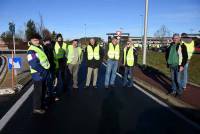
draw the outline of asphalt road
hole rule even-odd
[[[87,89],[80,88],[78,92],[69,92],[69,89],[67,93],[64,93],[60,101],[52,104],[45,115],[32,115],[31,112],[32,101],[30,97],[26,102],[7,125],[1,133],[2,134],[72,134],[143,134],[199,134],[200,132],[194,127],[184,120],[178,117],[167,108],[162,106],[152,99],[134,87],[132,88],[122,88],[122,81],[118,76],[116,82],[117,87],[115,89],[105,90],[103,86],[105,74],[105,67],[102,66],[99,73],[99,77],[98,82],[99,88],[95,90],[91,88],[86,90]],[[79,71],[79,76],[80,87],[83,87],[85,80],[85,70],[83,67],[80,73]]]

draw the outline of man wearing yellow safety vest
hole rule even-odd
[[[118,42],[119,41],[115,38],[112,38],[112,42],[108,44],[108,48],[107,55],[108,57],[107,61],[107,65],[105,79],[105,88],[107,89],[109,88],[109,84],[112,88],[115,87],[115,82],[116,74],[118,66],[118,64],[120,57],[120,48]]]
[[[46,80],[48,75],[48,71],[50,67],[50,64],[46,55],[43,49],[42,45],[39,44],[39,42],[41,38],[39,34],[34,34],[30,39],[29,44],[29,48],[27,54],[28,54],[27,57],[30,68],[30,72],[31,72],[34,85],[33,98],[33,113],[36,113],[41,114],[45,113],[44,107],[44,103],[46,88]]]
[[[73,81],[73,86],[72,86],[74,89],[78,89],[78,78],[77,80],[78,76],[79,64],[81,63],[82,59],[82,50],[78,45],[78,40],[74,39],[76,40],[73,40],[71,45],[68,45],[67,50],[67,62],[68,68],[72,77]]]
[[[135,62],[138,60],[135,60],[137,53],[137,52],[132,43],[131,40],[128,40],[126,46],[124,47],[123,58],[123,64],[125,67],[125,69],[123,81],[123,87],[132,87],[133,85],[133,68],[135,64]]]
[[[194,39],[193,41],[192,38],[188,37],[189,36],[185,33],[182,33],[181,36],[181,43],[185,45],[187,49],[188,57],[187,63],[185,64],[184,69],[182,73],[183,77],[181,79],[181,84],[184,91],[186,88],[186,87],[188,80],[188,69],[189,63],[192,57],[193,53],[195,49]]]
[[[66,67],[66,58],[67,44],[63,42],[63,38],[61,34],[58,34],[56,38],[56,41],[54,47],[54,61],[56,65],[56,73],[57,81],[56,92],[57,96],[56,100],[60,99],[57,97],[60,96],[61,92],[63,91],[66,72],[65,73]]]
[[[87,67],[87,78],[85,88],[88,88],[90,84],[92,72],[93,72],[93,88],[97,88],[97,83],[96,85],[97,81],[98,73],[98,69],[101,63],[102,55],[102,50],[99,44],[97,44],[94,38],[91,38],[90,41],[89,45],[86,48],[86,52],[85,50],[87,59],[86,61]]]

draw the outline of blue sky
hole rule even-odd
[[[39,13],[43,16],[44,24],[50,31],[54,30],[63,34],[65,39],[70,39],[77,38],[85,36],[84,29],[84,24],[86,24],[86,36],[98,36],[106,38],[106,33],[110,32],[114,32],[120,29],[124,32],[128,32],[133,36],[140,36],[142,32],[145,0],[1,0],[0,5],[0,34],[8,29],[8,22],[12,20],[16,23],[16,32],[25,29],[25,24],[29,19],[33,19],[36,23],[39,22]],[[196,32],[200,31],[200,0],[149,0],[149,11],[148,32],[148,36],[153,36],[156,31],[163,25],[166,25],[171,32],[171,33],[176,32],[180,33],[183,32]]]

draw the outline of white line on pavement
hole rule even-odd
[[[161,105],[167,108],[173,113],[180,118],[184,120],[190,124],[191,125],[195,127],[200,130],[200,126],[196,123],[189,119],[179,112],[173,108],[169,106],[169,105],[155,97],[140,87],[138,85],[134,84],[134,87],[148,96]]]
[[[135,88],[142,92],[155,101],[159,104],[167,108],[174,114],[180,118],[184,120],[190,124],[191,125],[200,130],[200,125],[196,123],[184,116],[184,115],[173,108],[169,106],[169,105],[162,101],[157,98],[151,94],[146,91],[136,84],[133,84],[134,87],[137,87]],[[116,73],[121,79],[122,77],[122,75],[118,73]],[[108,66],[104,63],[103,64],[104,66]]]
[[[0,122],[0,131],[2,131],[5,126],[14,115],[17,111],[27,99],[33,91],[34,87],[33,84],[26,92],[26,94],[25,92],[19,100],[17,100],[17,101],[9,110],[1,119]]]

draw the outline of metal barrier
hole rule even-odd
[[[12,54],[12,51],[14,50],[3,50],[5,51],[0,51],[0,53],[1,55],[6,54]],[[16,52],[15,50],[16,54],[23,54],[27,53],[27,50],[16,50]]]
[[[0,58],[2,59],[2,66],[0,68],[0,85],[2,83],[3,79],[4,79],[7,72],[8,71],[7,66],[7,58],[5,56],[1,56]]]

